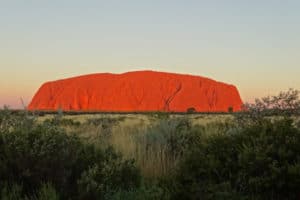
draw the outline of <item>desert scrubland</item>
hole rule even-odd
[[[178,114],[159,112],[136,114],[88,114],[70,115],[61,111],[51,114],[23,111],[16,112],[6,108],[1,109],[0,116],[0,177],[1,199],[298,199],[300,188],[300,139],[299,96],[297,91],[290,90],[275,97],[264,98],[248,105],[244,111],[236,113],[218,114],[204,114],[200,113]]]

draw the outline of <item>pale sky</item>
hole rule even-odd
[[[20,97],[27,104],[43,82],[85,74],[107,72],[118,73],[136,70],[153,70],[198,75],[236,85],[240,92],[243,101],[251,101],[255,98],[270,95],[274,95],[289,88],[300,89],[300,0],[294,0],[193,0],[122,0],[96,1],[88,0],[82,1],[74,0],[0,0],[0,106],[9,105],[13,108],[22,108]]]

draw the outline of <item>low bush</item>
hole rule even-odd
[[[119,122],[124,120],[126,118],[122,117],[115,118],[107,117],[101,117],[99,118],[91,118],[87,119],[86,123],[89,125],[100,126],[105,129],[106,128],[110,128],[114,125],[118,124]]]
[[[105,198],[107,200],[169,200],[170,198],[170,194],[163,188],[156,184],[151,183],[153,184],[152,185],[146,186],[144,185],[140,187],[130,190],[123,190],[117,191],[107,195]]]
[[[173,184],[173,199],[279,199],[298,199],[300,194],[300,157],[300,130],[293,126],[293,122],[290,118],[285,118],[277,121],[265,120],[259,124],[255,124],[239,129],[233,129],[225,133],[209,137],[198,142],[197,146],[194,146],[179,167],[174,179],[176,184]]]
[[[23,185],[15,184],[15,183],[11,185],[8,184],[4,184],[1,191],[0,195],[0,199],[3,200],[58,200],[60,199],[54,187],[49,183],[43,183],[37,192],[37,193],[30,196],[27,196],[24,194]]]
[[[75,121],[71,119],[56,117],[48,119],[47,119],[42,123],[46,123],[58,126],[66,127],[67,126],[73,126],[78,127],[82,124],[78,121]]]
[[[67,134],[60,124],[49,121],[42,123],[36,123],[24,117],[19,121],[3,112],[1,115],[1,126],[5,128],[0,131],[0,189],[7,185],[17,185],[2,192],[4,195],[8,194],[12,194],[32,197],[36,195],[41,195],[52,194],[52,199],[60,197],[63,199],[87,199],[84,197],[89,197],[102,198],[106,192],[113,190],[128,190],[140,185],[140,171],[136,168],[133,160],[126,160],[122,158],[121,154],[117,153],[111,148],[104,150],[86,142],[73,134]],[[36,193],[44,183],[51,183],[51,188],[49,185],[42,188],[41,193]],[[106,186],[98,193],[98,186]],[[89,187],[94,184],[97,186],[95,190]],[[18,185],[23,185],[22,190],[19,189]]]
[[[141,178],[139,174],[139,169],[135,168],[133,160],[127,160],[123,161],[120,154],[116,154],[112,148],[108,148],[105,152],[105,162],[101,163],[103,165],[95,164],[83,172],[78,182],[80,191],[80,199],[97,199],[102,198],[113,191],[122,190],[127,191],[132,189],[140,185]]]

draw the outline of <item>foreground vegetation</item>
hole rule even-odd
[[[247,105],[245,112],[228,115],[171,115],[164,113],[155,113],[144,115],[110,115],[66,116],[61,113],[51,116],[39,117],[25,111],[17,113],[5,108],[0,111],[0,199],[28,199],[50,200],[63,199],[176,199],[262,199],[300,199],[300,123],[299,116],[300,110],[299,91],[290,90],[275,97],[269,97],[258,100],[253,104]]]

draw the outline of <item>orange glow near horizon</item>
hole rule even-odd
[[[175,73],[197,75],[234,85],[238,88],[241,97],[244,102],[251,102],[255,99],[270,95],[274,95],[292,88],[300,90],[300,54],[300,14],[299,10],[300,1],[269,1],[216,1],[188,1],[136,1],[132,2],[122,1],[65,1],[56,1],[3,1],[0,8],[1,13],[0,24],[1,29],[0,40],[0,107],[7,104],[14,108],[22,108],[20,97],[28,104],[41,85],[45,82],[86,74],[107,72],[116,73],[139,70],[152,70]]]

